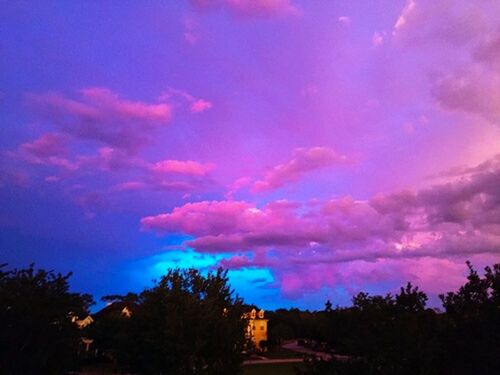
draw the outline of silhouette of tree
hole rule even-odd
[[[269,323],[269,332],[268,334],[269,342],[278,346],[282,345],[283,341],[291,339],[295,337],[294,332],[291,327],[287,324],[280,321],[276,321],[272,318]]]
[[[496,264],[493,268],[485,267],[485,277],[481,277],[468,261],[469,274],[466,283],[456,292],[451,292],[440,296],[446,312],[446,329],[443,333],[444,345],[447,349],[444,358],[451,372],[460,374],[471,373],[492,374],[497,373],[500,366],[500,305],[499,301],[500,289],[500,264]]]
[[[490,268],[490,278],[481,278],[473,267],[470,262],[467,262],[467,266],[469,270],[469,274],[467,277],[467,283],[460,287],[458,292],[450,292],[440,295],[440,298],[447,313],[455,316],[459,316],[465,318],[472,318],[481,314],[490,302],[490,289],[492,281],[491,278],[493,275]]]
[[[353,306],[348,308],[337,308],[325,315],[328,320],[328,343],[340,353],[349,355],[350,359],[346,361],[308,359],[304,370],[298,370],[298,374],[318,375],[323,374],[422,375],[471,374],[497,374],[500,367],[500,264],[485,268],[484,276],[480,276],[468,261],[469,274],[466,282],[458,291],[440,295],[446,313],[440,314],[431,309],[426,309],[427,295],[409,283],[396,295],[374,296],[361,292],[353,298]]]
[[[7,265],[2,265],[0,269],[0,320],[2,325],[0,331],[0,369],[3,374],[61,374],[75,365],[77,353],[80,343],[80,332],[76,324],[72,320],[72,316],[85,317],[88,313],[88,308],[93,303],[90,295],[69,292],[69,280],[71,273],[64,275],[40,269],[35,270],[33,265],[25,269],[1,270]]]
[[[327,300],[325,304],[325,312],[329,313],[332,312],[333,308],[332,310],[332,304],[330,300]]]
[[[130,294],[122,298],[110,297],[116,301],[125,301],[134,302],[131,318],[127,319],[120,318],[119,329],[112,330],[114,335],[108,341],[113,347],[120,368],[144,374],[236,374],[241,373],[242,351],[245,344],[244,331],[246,322],[242,318],[244,310],[242,300],[234,296],[228,284],[227,271],[219,270],[204,276],[194,269],[184,270],[170,270],[154,287],[147,289],[137,296]]]
[[[404,289],[402,286],[400,289],[400,294],[396,295],[395,302],[396,307],[401,311],[408,312],[421,312],[425,310],[427,299],[428,301],[426,294],[421,291],[419,291],[418,287],[413,287],[409,281]]]

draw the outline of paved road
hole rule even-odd
[[[267,364],[271,364],[290,363],[299,363],[303,362],[303,358],[283,358],[281,359],[264,359],[248,360],[243,362],[244,365]]]
[[[295,341],[282,345],[283,348],[294,351],[299,353],[311,355],[324,360],[329,360],[332,358],[331,354],[312,350],[312,349],[303,346],[299,346],[296,341]]]
[[[296,341],[295,341],[282,345],[283,348],[302,354],[312,355],[322,359],[327,360],[331,359],[331,355],[327,353],[312,351],[314,350],[301,346],[297,345]],[[303,362],[303,358],[288,358],[272,359],[268,359],[264,357],[260,357],[260,359],[255,359],[244,361],[244,365],[263,364],[289,363],[299,363]]]
[[[315,351],[309,348],[303,346],[299,346],[296,341],[295,341],[282,345],[283,348],[303,354],[314,356],[319,359],[327,361],[332,359],[332,354],[323,352]],[[260,359],[255,359],[244,361],[244,365],[263,364],[290,363],[298,363],[303,362],[303,358],[291,358],[271,359],[261,356]],[[346,360],[350,357],[341,355],[334,354],[333,357],[339,360]]]
[[[320,359],[327,360],[333,359],[332,358],[332,357],[336,358],[338,360],[347,360],[351,357],[348,356],[335,354],[333,356],[332,354],[323,352],[315,351],[309,348],[303,346],[299,346],[296,341],[294,341],[289,343],[282,345],[283,348],[297,352],[301,353],[315,356]]]

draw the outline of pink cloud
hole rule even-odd
[[[478,115],[490,122],[498,123],[500,118],[499,106],[500,94],[499,88],[500,74],[497,62],[500,55],[499,43],[498,16],[500,9],[500,3],[495,1],[478,3],[472,2],[458,2],[451,0],[408,0],[393,28],[393,41],[404,44],[410,49],[418,49],[420,53],[426,53],[432,63],[429,67],[433,79],[432,94],[442,108],[447,110]]]
[[[212,183],[209,173],[215,168],[213,163],[202,163],[190,160],[164,160],[151,163],[140,157],[133,155],[119,148],[105,147],[99,148],[95,154],[85,155],[80,154],[70,158],[66,145],[68,138],[62,135],[52,133],[44,135],[32,142],[22,144],[16,152],[7,153],[10,157],[19,158],[32,164],[63,168],[67,172],[74,172],[70,175],[65,173],[64,178],[77,177],[82,175],[95,176],[99,173],[105,173],[111,176],[122,176],[133,177],[131,181],[116,183],[110,187],[110,191],[117,192],[126,192],[142,190],[182,192],[201,190]],[[46,181],[54,181],[50,179]]]
[[[202,98],[198,98],[194,96],[188,92],[184,90],[169,87],[160,97],[161,100],[167,100],[181,99],[181,103],[178,105],[183,105],[187,103],[189,106],[189,110],[193,113],[200,113],[205,111],[213,107],[213,103],[210,101]]]
[[[496,15],[500,10],[500,3],[493,1],[482,1],[479,6],[476,2],[467,1],[459,2],[452,0],[407,0],[393,27],[392,35],[395,41],[402,42],[413,48],[436,43],[444,43],[453,46],[465,46],[470,45],[497,31],[498,24]]]
[[[298,227],[299,222],[293,213],[297,207],[289,202],[278,201],[259,209],[250,203],[239,201],[203,201],[195,203],[189,203],[175,209],[170,213],[146,217],[141,220],[142,228],[146,230],[155,230],[161,233],[173,232],[182,233],[198,237],[186,244],[202,251],[223,251],[253,247],[266,246],[270,243],[295,246],[299,243],[306,244],[311,234],[306,235],[307,227],[295,233],[290,233],[290,230],[285,228],[286,223]],[[312,232],[312,228],[308,229]]]
[[[190,160],[185,161],[175,160],[165,160],[154,163],[151,169],[153,172],[163,174],[180,174],[196,176],[201,176],[205,175],[210,172],[214,169],[214,165],[210,163],[205,164]]]
[[[141,190],[145,188],[146,184],[140,181],[129,181],[115,185],[112,189],[112,190],[119,191],[130,191]]]
[[[251,18],[258,17],[266,17],[280,15],[297,15],[299,12],[298,8],[293,4],[291,0],[191,0],[191,2],[197,9],[204,10],[211,10],[219,8],[224,8],[228,10],[232,13],[238,16]]]
[[[102,171],[117,171],[122,170],[129,171],[134,168],[138,174],[137,179],[116,184],[110,189],[113,191],[118,191],[122,192],[127,191],[148,190],[155,191],[174,191],[183,192],[203,189],[206,185],[211,183],[211,179],[207,176],[214,168],[213,163],[202,163],[190,160],[185,161],[179,160],[165,160],[154,163],[150,163],[140,158],[136,158],[113,149],[103,148],[99,152],[97,156],[79,157],[80,166],[89,168],[98,169]]]
[[[281,14],[298,14],[298,9],[292,3],[290,0],[226,0],[225,2],[229,8],[239,15],[254,17],[257,16],[265,16]]]
[[[55,133],[48,133],[43,135],[37,139],[31,142],[25,143],[20,146],[21,150],[36,157],[43,158],[54,156],[63,156],[68,154],[67,145],[67,141],[65,137],[59,134]]]
[[[251,257],[244,255],[235,255],[228,258],[225,258],[218,262],[214,267],[221,267],[227,269],[233,269],[231,270],[253,267],[251,268],[259,267],[257,268],[276,266],[279,262],[274,258],[268,257],[266,251],[254,251]]]
[[[55,124],[62,131],[78,138],[98,141],[114,147],[123,149],[129,152],[135,151],[152,140],[152,132],[159,127],[164,125],[172,119],[172,107],[167,103],[152,104],[139,101],[122,100],[117,94],[106,88],[89,88],[80,91],[80,99],[70,99],[58,93],[34,94],[27,95],[29,102],[49,121]]]
[[[184,33],[184,37],[187,42],[192,45],[195,45],[198,41],[198,36],[192,31],[185,31]]]
[[[239,190],[251,184],[252,180],[250,177],[241,177],[236,180],[232,183],[227,186],[228,191],[225,195],[226,199],[233,199],[235,193]]]
[[[145,180],[143,181],[128,181],[121,183],[115,185],[110,188],[110,191],[115,192],[126,192],[146,190],[154,191],[175,192],[183,192],[196,190],[197,188],[196,184],[186,181],[151,181]]]
[[[393,35],[396,36],[398,32],[402,29],[407,25],[410,18],[414,16],[415,10],[417,3],[413,0],[407,0],[403,9],[401,13],[395,23],[393,29]]]
[[[141,186],[135,186],[134,190],[144,189],[160,191],[176,191],[180,192],[193,191],[199,191],[204,189],[213,183],[209,173],[216,167],[211,163],[205,163],[189,160],[164,160],[153,163],[147,163],[143,161],[143,164],[136,163],[142,173]],[[133,189],[124,189],[124,185],[119,185],[118,190],[131,190]]]
[[[85,168],[90,170],[111,171],[136,169],[141,170],[145,170],[149,164],[141,158],[131,155],[120,149],[109,147],[102,147],[98,149],[96,154],[92,155],[76,155],[76,162],[79,168]]]
[[[375,32],[372,37],[372,45],[374,48],[378,47],[384,43],[384,41],[385,33]]]
[[[19,146],[18,151],[11,154],[15,157],[18,157],[32,164],[47,165],[59,167],[68,170],[74,170],[78,169],[77,163],[71,161],[68,157],[69,152],[67,147],[68,139],[62,135],[55,133],[48,133],[43,135],[34,141],[25,143]]]
[[[184,38],[189,44],[194,45],[198,43],[199,39],[199,34],[198,30],[199,26],[197,22],[191,17],[185,17],[183,20],[184,34]]]
[[[89,88],[81,90],[81,92],[85,98],[89,100],[95,107],[104,109],[103,115],[112,115],[125,120],[133,119],[133,120],[156,121],[169,121],[171,118],[171,108],[167,103],[151,104],[137,101],[133,101],[120,99],[117,94],[106,88],[100,88]]]
[[[253,207],[246,202],[230,201],[215,202],[204,201],[196,203],[188,203],[183,206],[175,208],[172,213],[146,217],[141,220],[141,224],[144,229],[154,229],[163,232],[177,231],[195,235],[208,235],[208,234],[225,232],[230,228],[237,229],[238,223],[244,220],[245,215],[251,215]]]
[[[198,99],[192,103],[190,108],[191,110],[191,112],[198,113],[203,112],[211,108],[212,108],[212,103],[206,100],[202,99]]]
[[[255,182],[252,189],[255,192],[260,192],[278,189],[288,183],[295,182],[301,179],[306,173],[336,165],[342,165],[348,163],[348,159],[345,155],[341,155],[331,149],[324,147],[314,147],[307,149],[299,148],[294,151],[293,158],[285,164],[281,164],[274,167],[265,174],[263,179]]]
[[[349,294],[354,295],[361,291],[366,291],[367,286],[373,288],[373,284],[381,283],[388,284],[392,292],[396,292],[400,286],[410,281],[426,292],[434,295],[458,288],[464,281],[465,263],[461,260],[451,260],[426,257],[415,259],[383,259],[368,262],[360,260],[342,264],[316,264],[299,267],[278,268],[276,274],[277,281],[282,294],[289,298],[301,298],[304,294],[316,292],[324,287],[330,288],[341,287],[347,290]],[[384,287],[375,293],[387,293],[387,286]]]
[[[192,182],[186,181],[160,181],[158,182],[150,183],[150,187],[155,190],[172,191],[180,191],[178,192],[192,191],[197,189],[197,184]]]
[[[218,264],[218,266],[219,266],[226,269],[235,269],[244,268],[252,265],[251,261],[248,257],[244,256],[235,256],[221,260]]]
[[[498,68],[498,63],[500,60],[500,33],[494,33],[486,40],[481,42],[478,47],[474,50],[473,55],[476,60],[489,63],[494,64],[494,68]]]
[[[10,170],[6,171],[2,171],[0,175],[0,188],[10,185],[13,186],[25,188],[31,185],[31,179],[29,175],[25,172],[21,170]]]
[[[101,210],[106,207],[109,206],[109,202],[106,198],[101,192],[95,191],[89,191],[79,195],[75,199],[75,203],[80,206],[83,210],[84,216],[87,219],[93,219],[97,215],[97,211]]]
[[[448,75],[438,80],[434,86],[433,93],[435,97],[442,107],[451,110],[457,110],[479,115],[488,120],[497,124],[500,124],[500,73],[487,71],[477,66]]]
[[[349,26],[351,24],[351,20],[350,17],[346,16],[341,16],[338,18],[338,22],[345,26]]]
[[[88,155],[76,155],[70,158],[65,142],[68,141],[66,137],[57,138],[49,137],[45,135],[31,143],[22,144],[19,148],[17,155],[27,162],[34,164],[46,165],[60,167],[69,171],[85,170],[86,173],[92,173],[98,171],[107,171],[130,170],[134,168],[141,170],[146,170],[150,164],[140,158],[130,155],[122,150],[109,147],[102,147],[97,150],[96,154]]]
[[[201,252],[236,251],[256,251],[262,249],[270,249],[280,252],[282,259],[288,264],[326,264],[361,260],[372,261],[378,259],[415,259],[428,256],[440,258],[455,256],[467,257],[476,254],[500,254],[500,227],[498,223],[500,212],[500,163],[496,157],[491,163],[487,163],[445,184],[437,185],[416,191],[409,190],[385,195],[378,195],[369,200],[358,201],[348,197],[333,199],[313,205],[287,201],[270,202],[262,207],[243,201],[206,201],[191,203],[175,208],[172,212],[143,218],[141,224],[143,229],[166,233],[181,233],[194,237],[184,244]]]
[[[325,245],[330,241],[335,241],[328,236],[335,237],[343,235],[346,241],[359,239],[360,235],[355,236],[346,228],[343,234],[339,229],[330,228],[328,217],[323,217],[317,212],[305,212],[299,215],[297,211],[304,208],[295,202],[281,201],[271,202],[260,209],[249,203],[238,201],[206,201],[195,203],[190,203],[177,208],[171,213],[143,218],[141,222],[143,229],[154,230],[162,232],[180,232],[197,237],[185,244],[201,251],[209,252],[254,249],[264,247],[273,247],[313,248],[316,244]],[[367,213],[360,210],[359,216]],[[359,228],[359,233],[365,228]]]

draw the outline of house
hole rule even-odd
[[[256,309],[253,309],[249,312],[244,314],[242,318],[247,319],[247,326],[245,334],[246,338],[251,340],[257,349],[261,351],[266,351],[267,348],[265,343],[267,343],[267,325],[268,319],[264,319],[264,310],[260,309],[257,313]]]
[[[121,302],[109,303],[104,309],[103,309],[92,316],[89,315],[83,319],[79,319],[78,315],[70,314],[71,321],[78,326],[78,328],[82,330],[86,328],[95,322],[95,319],[99,319],[105,316],[113,315],[118,316],[125,318],[130,318],[132,315],[132,311],[125,303]],[[89,352],[94,340],[90,338],[83,336],[82,335],[81,340],[85,349],[85,352]]]

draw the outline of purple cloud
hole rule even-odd
[[[153,139],[153,130],[170,122],[172,115],[172,107],[167,103],[158,103],[152,104],[139,101],[122,100],[117,94],[106,88],[89,88],[80,91],[80,99],[70,99],[58,93],[32,94],[27,96],[29,103],[35,107],[47,120],[55,125],[62,131],[76,138],[98,141],[107,145],[125,150],[129,152],[135,152]]]
[[[293,158],[286,163],[275,166],[265,174],[263,179],[255,182],[252,189],[255,192],[260,192],[278,189],[288,183],[295,182],[301,179],[309,172],[337,165],[342,165],[349,162],[347,156],[339,154],[333,150],[325,147],[313,147],[308,149],[302,148],[294,149]]]
[[[235,15],[243,17],[266,17],[280,15],[295,15],[299,13],[298,8],[293,4],[291,0],[190,0],[196,9],[205,10],[210,10],[220,8],[225,8]]]
[[[165,160],[154,163],[150,169],[155,173],[160,174],[181,174],[197,176],[202,176],[208,173],[213,170],[214,166],[213,164],[207,163],[205,164],[190,160],[185,161],[173,160]]]
[[[267,251],[270,255],[265,262],[262,257],[255,263],[248,257],[239,255],[220,262],[226,267],[240,268],[266,266],[278,274],[282,273],[283,288],[289,293],[299,276],[294,276],[300,267],[331,269],[334,264],[349,262],[370,262],[382,260],[401,260],[405,262],[428,257],[443,259],[459,255],[471,257],[481,254],[500,254],[500,248],[500,184],[500,164],[497,157],[490,162],[445,184],[440,184],[416,191],[406,191],[376,196],[368,201],[357,201],[348,197],[329,200],[313,206],[285,201],[271,202],[260,208],[246,201],[206,201],[186,204],[176,208],[169,213],[146,217],[141,220],[142,228],[163,233],[181,233],[195,238],[184,243],[200,252],[214,253],[246,251],[252,252]],[[324,285],[320,280],[311,280],[312,285]],[[279,254],[278,259],[273,259],[272,254]],[[285,272],[290,267],[294,270]]]
[[[437,81],[434,90],[434,94],[439,103],[446,109],[455,110],[460,110],[479,115],[492,122],[498,124],[500,123],[500,74],[493,72],[486,73],[481,67],[475,67],[470,69],[459,71],[455,73],[444,77]]]

